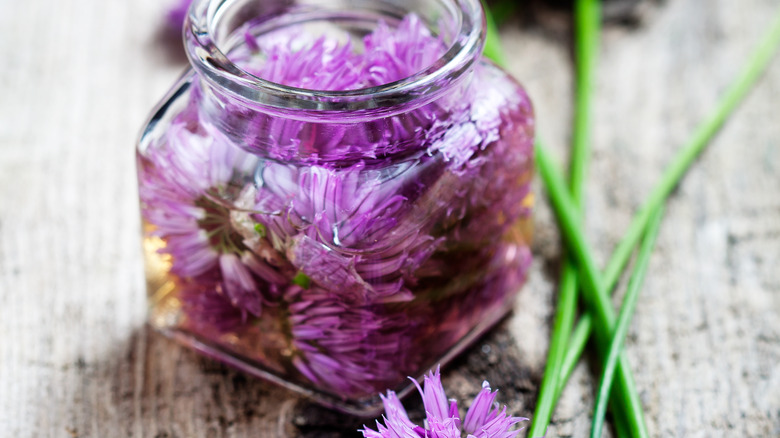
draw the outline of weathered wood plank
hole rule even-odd
[[[151,0],[127,2],[53,1],[44,12],[33,2],[7,2],[0,17],[0,54],[6,63],[0,73],[0,340],[0,434],[4,436],[157,437],[343,436],[364,422],[311,405],[286,391],[247,377],[171,343],[146,328],[132,142],[147,113],[183,68],[176,46],[161,45],[158,34],[165,3]],[[775,61],[768,74],[685,180],[671,202],[627,344],[652,436],[774,436],[780,434],[780,265],[780,130],[776,102],[780,94],[780,62]],[[601,262],[605,261],[639,203],[676,149],[717,98],[779,6],[776,0],[676,0],[650,6],[637,27],[607,26],[599,66],[594,153],[587,193],[587,230]],[[445,384],[453,397],[471,397],[487,377],[513,412],[530,416],[545,360],[561,244],[539,187],[534,270],[512,316],[445,371]],[[560,158],[564,158],[571,117],[571,65],[567,43],[570,29],[564,14],[545,20],[513,20],[502,29],[514,74],[526,85],[536,104],[540,131]],[[548,436],[587,436],[593,395],[592,368],[583,363],[565,393]]]

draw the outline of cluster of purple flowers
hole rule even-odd
[[[448,400],[442,385],[438,369],[425,375],[423,389],[414,381],[423,400],[426,416],[424,427],[413,423],[395,393],[391,391],[381,397],[385,408],[384,423],[377,421],[376,430],[365,427],[361,432],[365,438],[460,438],[464,436],[471,438],[512,438],[517,436],[523,428],[514,430],[517,424],[528,419],[507,415],[505,406],[499,410],[498,404],[495,400],[498,391],[492,391],[487,381],[483,382],[482,389],[474,399],[462,420],[456,400]]]
[[[473,80],[483,85],[478,93],[468,84],[452,99],[431,103],[398,115],[353,124],[319,124],[287,118],[227,102],[217,116],[207,108],[208,85],[193,78],[187,108],[176,116],[163,139],[138,153],[141,209],[152,236],[166,243],[160,251],[171,258],[170,275],[183,311],[182,328],[235,350],[287,378],[342,397],[365,397],[398,384],[447,352],[478,323],[504,312],[524,280],[531,256],[518,223],[528,216],[533,126],[530,103],[518,86],[495,68],[485,63],[476,69]],[[395,29],[383,24],[364,38],[362,54],[332,38],[272,33],[256,39],[246,30],[247,43],[230,58],[255,75],[285,85],[312,89],[349,90],[388,83],[411,75],[431,65],[446,48],[415,15],[409,15]],[[492,419],[507,418],[503,413],[475,411],[465,416],[464,430],[487,426]],[[440,415],[429,416],[430,427],[461,428],[459,417]],[[384,403],[399,412],[397,401],[391,393]],[[240,119],[241,132],[224,128]],[[494,395],[479,395],[480,407]],[[406,427],[400,413],[391,420]],[[436,387],[438,373],[425,383]]]

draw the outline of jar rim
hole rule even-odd
[[[231,7],[231,0],[194,0],[190,7],[184,23],[184,42],[187,54],[194,69],[212,85],[247,103],[282,111],[333,112],[341,113],[355,111],[361,113],[382,114],[412,101],[422,104],[434,99],[464,75],[481,55],[485,37],[485,17],[480,0],[439,0],[443,4],[450,6],[457,23],[452,43],[438,59],[424,69],[410,76],[383,85],[351,90],[315,90],[288,86],[257,77],[232,62],[215,41],[214,31],[225,7]]]

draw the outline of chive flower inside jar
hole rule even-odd
[[[322,403],[355,414],[374,415],[383,408],[378,394],[389,388],[402,395],[415,388],[405,376],[419,377],[435,364],[449,360],[509,311],[529,269],[533,114],[528,96],[511,77],[481,56],[485,21],[479,0],[305,1],[195,0],[184,24],[185,47],[192,66],[154,111],[139,140],[137,158],[151,324],[164,333],[212,357],[305,394]]]

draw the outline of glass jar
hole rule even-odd
[[[192,66],[154,111],[139,140],[137,158],[151,325],[173,339],[240,369],[309,395],[319,402],[355,414],[373,415],[382,408],[378,394],[390,388],[403,395],[413,387],[410,379],[450,359],[509,312],[529,268],[533,116],[528,96],[510,76],[482,57],[484,18],[479,0],[291,0],[285,1],[195,0],[185,23],[185,46]]]

